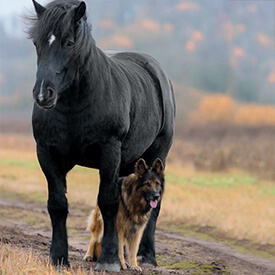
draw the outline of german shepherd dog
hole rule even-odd
[[[162,162],[158,157],[154,162],[152,167],[150,170],[143,159],[139,159],[135,166],[135,172],[126,177],[120,179],[121,191],[119,198],[119,208],[116,221],[116,224],[118,236],[119,254],[122,270],[127,268],[124,255],[124,245],[128,255],[129,267],[134,270],[141,271],[143,270],[137,265],[137,253],[142,235],[153,208],[156,208],[158,203],[161,199],[164,191],[164,167]],[[88,228],[91,232],[91,238],[87,252],[83,260],[88,261],[96,260],[99,256],[101,252],[101,244],[103,236],[103,221],[98,204],[88,219]]]

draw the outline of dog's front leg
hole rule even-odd
[[[123,232],[119,232],[118,235],[118,240],[119,252],[119,256],[121,263],[122,270],[123,269],[127,269],[127,266],[125,262],[124,249],[124,245],[125,245]]]
[[[137,258],[137,254],[142,233],[138,233],[133,236],[132,237],[129,241],[129,255],[130,269],[138,271],[142,271],[141,267],[139,265],[138,267]]]

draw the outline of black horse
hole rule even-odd
[[[175,106],[171,83],[156,60],[145,54],[130,52],[122,52],[107,54],[98,48],[91,34],[91,28],[87,21],[85,3],[74,0],[57,0],[50,3],[45,7],[33,0],[36,16],[31,19],[29,35],[35,45],[37,53],[37,68],[36,81],[33,91],[34,104],[32,121],[34,135],[37,145],[37,156],[48,183],[48,210],[52,224],[52,241],[50,253],[53,265],[68,264],[68,247],[66,227],[66,221],[68,213],[68,204],[66,196],[66,174],[76,165],[100,169],[100,183],[98,202],[104,221],[104,235],[102,245],[102,253],[97,263],[96,270],[119,271],[118,244],[115,222],[118,209],[118,177],[127,175],[133,171],[134,163],[140,158],[144,158],[150,167],[158,156],[164,163],[171,145],[174,133]],[[153,209],[153,211],[141,242],[138,254],[144,262],[156,265],[154,235],[156,222],[160,208]]]

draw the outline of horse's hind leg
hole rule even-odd
[[[68,247],[66,225],[66,221],[68,213],[68,204],[67,199],[65,194],[66,190],[66,173],[69,169],[65,172],[58,164],[55,158],[51,156],[48,150],[44,150],[38,147],[37,150],[37,154],[40,165],[47,179],[48,183],[48,211],[51,219],[52,227],[52,241],[50,251],[50,255],[53,265],[62,265],[69,266],[68,257]]]

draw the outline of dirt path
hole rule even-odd
[[[158,260],[160,266],[153,269],[146,267],[143,268],[143,274],[210,274],[225,275],[234,274],[239,275],[246,274],[250,275],[257,274],[275,275],[275,261],[245,254],[238,253],[225,244],[211,241],[207,241],[192,237],[186,237],[181,234],[160,229],[156,230],[156,249]],[[0,242],[12,244],[25,249],[32,249],[40,253],[41,257],[47,258],[49,256],[50,238],[50,223],[46,209],[39,204],[4,198],[0,196]],[[69,220],[72,229],[75,223],[78,230],[69,230],[69,256],[71,264],[75,267],[81,266],[89,272],[94,269],[95,263],[88,263],[82,262],[82,258],[88,245],[89,239],[89,233],[85,231],[85,221],[87,214],[80,211],[75,211],[71,210]],[[122,271],[121,274],[137,274],[137,272],[126,271]]]

